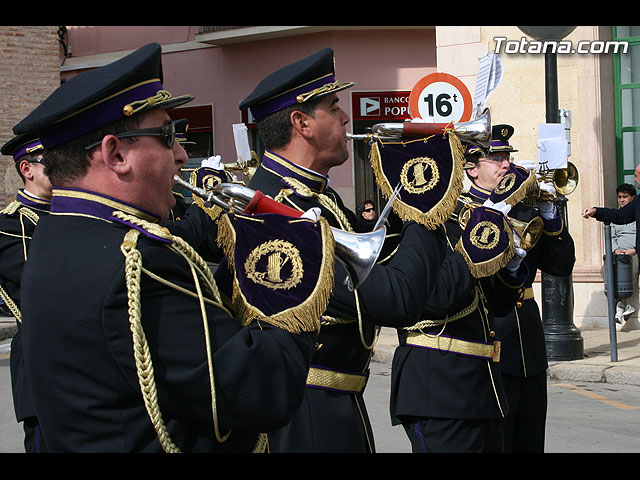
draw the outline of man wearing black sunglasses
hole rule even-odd
[[[125,138],[131,138],[143,136],[153,136],[160,137],[165,143],[168,148],[172,148],[174,144],[177,135],[186,135],[188,124],[188,119],[180,119],[159,127],[133,130],[122,133],[116,134],[115,137],[120,139]],[[101,144],[101,140],[93,143],[85,147],[87,151]]]
[[[166,110],[191,101],[191,95],[174,97],[162,87],[161,45],[150,44],[109,65],[73,77],[56,90],[33,112],[14,128],[14,133],[36,130],[47,152],[46,171],[54,185],[50,215],[39,223],[23,276],[22,291],[26,364],[36,409],[49,449],[53,452],[246,452],[265,449],[264,433],[285,425],[302,399],[307,370],[319,326],[316,316],[308,329],[303,320],[247,322],[244,326],[224,304],[207,263],[181,238],[163,227],[175,202],[172,192],[173,178],[185,164],[188,156],[176,137],[182,123],[172,122]],[[294,228],[317,228],[314,222],[298,222]]]

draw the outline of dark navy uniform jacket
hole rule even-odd
[[[41,220],[31,245],[30,257],[24,272],[22,288],[25,356],[36,409],[51,452],[158,452],[163,450],[143,402],[135,363],[125,275],[125,259],[121,250],[124,236],[135,225],[112,216],[115,209],[149,221],[158,220],[134,206],[81,190],[55,189],[51,207],[52,214]],[[267,432],[286,425],[302,399],[308,366],[317,333],[295,334],[268,324],[243,326],[219,306],[205,303],[206,323],[198,299],[179,290],[196,291],[188,262],[163,240],[142,229],[136,245],[142,256],[141,320],[153,364],[159,408],[172,441],[183,452],[233,451],[246,453],[254,447],[258,432]],[[215,406],[221,435],[231,434],[222,444],[214,436],[208,348],[212,355]],[[210,347],[206,344],[205,325],[209,333]]]
[[[462,256],[453,250],[462,232],[456,221],[449,220],[444,224],[450,244],[443,262],[436,289],[426,296],[422,321],[419,329],[402,329],[398,331],[399,345],[394,355],[392,366],[390,410],[393,424],[415,421],[416,419],[433,417],[449,419],[497,419],[507,414],[508,406],[500,377],[501,362],[477,356],[474,350],[454,346],[448,350],[450,340],[492,345],[496,341],[500,340],[493,317],[508,310],[515,302],[518,287],[522,285],[528,270],[521,265],[514,275],[503,269],[494,275],[478,280],[472,276]],[[419,340],[407,338],[410,333],[423,333],[421,338],[430,340],[439,336],[443,339],[441,345],[425,344]]]
[[[176,205],[170,210],[170,219],[164,224],[173,234],[179,236],[192,245],[201,256],[207,261],[213,263],[219,263],[222,259],[223,253],[217,244],[217,222],[213,221],[205,212],[194,203],[188,204],[185,200],[183,195],[175,193]]]
[[[347,271],[336,261],[335,286],[325,316],[336,321],[322,324],[311,365],[334,372],[367,375],[378,325],[412,325],[422,312],[424,292],[433,288],[444,249],[443,236],[412,222],[403,226],[400,250],[386,267],[375,266],[364,283],[357,290],[361,312],[362,326],[356,319],[355,296],[343,284]],[[291,423],[284,429],[270,436],[270,445],[274,451],[323,452],[369,452],[375,449],[370,425],[361,392],[341,392],[309,386],[302,406]],[[267,151],[249,186],[276,199],[282,190],[292,190],[291,194],[278,200],[303,212],[312,207],[320,207],[324,218],[334,227],[345,229],[339,218],[340,214],[354,230],[363,232],[371,229],[370,225],[360,222],[355,214],[345,207],[339,195],[329,187],[326,177],[302,168],[271,152]],[[335,207],[326,208],[326,198],[335,202]],[[318,199],[318,194],[324,194],[325,204]]]
[[[617,224],[626,224],[640,221],[640,200],[639,202],[637,194],[632,201],[623,207],[612,209],[613,208],[596,207],[596,211],[593,216],[597,221],[606,222]],[[635,244],[636,252],[640,252],[640,229],[636,229],[636,239]]]
[[[529,275],[522,286],[524,296],[521,302],[505,315],[496,317],[496,328],[502,343],[502,372],[509,375],[526,377],[544,373],[548,367],[544,333],[539,304],[533,296],[532,286],[538,270],[556,276],[567,276],[571,274],[575,260],[575,249],[573,240],[566,228],[561,217],[558,216],[549,220],[543,218],[543,233],[538,243],[528,251],[524,261],[528,267]],[[535,207],[526,206],[521,202],[512,208],[508,215],[527,223],[540,213]],[[490,193],[473,185],[469,191],[475,201],[484,202]]]
[[[31,240],[38,221],[49,212],[50,202],[33,196],[21,188],[16,195],[16,199],[0,212],[0,283],[3,289],[19,309],[21,308],[20,281],[25,262],[28,257]],[[26,377],[22,340],[22,322],[18,320],[17,325],[18,329],[11,342],[10,368],[11,372],[14,408],[18,423],[36,415]]]

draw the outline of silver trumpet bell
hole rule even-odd
[[[364,233],[353,233],[331,227],[335,242],[335,249],[336,257],[344,266],[347,271],[348,275],[344,282],[350,292],[358,288],[368,276],[378,257],[383,246],[386,234],[386,227],[383,226],[375,231]]]
[[[344,266],[347,271],[348,275],[344,282],[349,291],[353,291],[362,285],[368,276],[382,250],[386,234],[386,227],[384,226],[372,232],[360,233],[353,233],[331,227],[335,242],[335,256]],[[256,196],[257,191],[236,183],[221,183],[213,186],[211,190],[206,190],[192,185],[176,175],[174,181],[202,199],[208,207],[215,204],[225,209],[229,209],[242,214],[251,214],[248,208]],[[303,213],[290,209],[298,216]],[[279,209],[283,206],[278,204]]]
[[[491,137],[491,115],[489,109],[485,109],[479,117],[471,121],[450,124],[438,123],[404,122],[375,124],[372,128],[372,134],[347,134],[347,139],[362,140],[369,140],[373,138],[378,138],[381,140],[395,140],[403,138],[417,138],[441,133],[447,129],[451,129],[463,142],[476,145],[486,150],[490,147]]]

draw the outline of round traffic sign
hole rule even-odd
[[[409,106],[411,118],[418,118],[435,123],[456,123],[470,120],[472,109],[472,98],[466,86],[455,76],[444,73],[434,73],[424,77],[416,83],[409,96]]]

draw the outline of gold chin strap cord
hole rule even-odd
[[[120,249],[125,257],[125,279],[127,288],[129,317],[134,346],[134,354],[139,382],[146,408],[163,450],[167,453],[180,453],[180,449],[172,441],[164,423],[157,399],[157,392],[152,361],[141,321],[141,303],[140,294],[142,273],[146,273],[156,280],[161,281],[160,277],[155,276],[142,267],[142,256],[136,245],[140,232],[131,228],[126,234]],[[120,212],[114,212],[113,215],[149,230],[155,235],[169,238],[174,242],[169,247],[183,257],[188,263],[194,279],[202,315],[205,336],[211,391],[213,423],[216,439],[221,443],[227,440],[231,431],[222,436],[219,431],[217,413],[210,338],[205,306],[206,301],[220,305],[223,309],[214,279],[204,260],[181,238],[169,234],[159,226]],[[255,453],[268,451],[268,443],[266,434],[258,434],[258,438],[253,450]],[[205,298],[200,283],[201,279],[216,298],[215,302]],[[169,282],[162,282],[169,286],[174,286]]]

